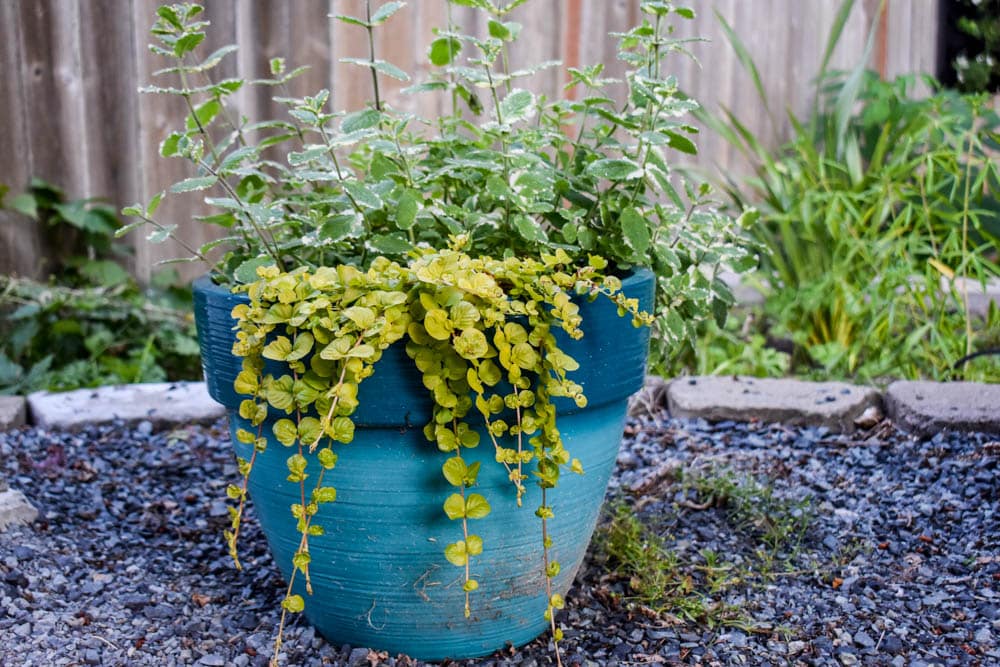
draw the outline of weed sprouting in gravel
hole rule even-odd
[[[599,528],[596,538],[598,558],[604,559],[608,570],[612,575],[625,581],[632,593],[631,599],[659,614],[671,614],[682,619],[705,624],[711,627],[730,625],[743,626],[747,621],[736,608],[717,599],[718,595],[740,582],[736,566],[723,560],[713,551],[706,549],[700,552],[702,563],[684,563],[677,552],[668,547],[667,540],[637,518],[629,506],[622,503],[612,508],[610,519]]]
[[[694,498],[684,501],[685,506],[692,509],[706,509],[713,507],[725,510],[728,522],[736,529],[748,533],[770,551],[771,558],[785,552],[790,555],[796,552],[815,516],[810,498],[792,499],[777,494],[773,485],[768,481],[762,481],[750,475],[740,475],[728,469],[710,469],[703,471],[687,472],[681,471],[680,482],[682,490]]]
[[[597,534],[596,553],[614,579],[626,584],[629,593],[624,597],[660,615],[667,615],[713,627],[726,626],[754,628],[748,611],[726,601],[736,587],[761,585],[793,570],[803,541],[815,516],[810,498],[792,499],[782,496],[770,482],[722,468],[695,468],[680,470],[674,491],[674,509],[679,512],[717,510],[737,541],[746,546],[737,553],[724,553],[717,549],[701,548],[694,558],[664,527],[663,517],[638,517],[634,507],[623,501],[613,505]]]

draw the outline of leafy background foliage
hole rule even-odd
[[[908,76],[885,82],[861,66],[850,72],[826,73],[824,64],[819,73],[814,113],[805,120],[791,115],[794,137],[780,149],[770,151],[729,109],[717,116],[701,113],[701,118],[741,151],[755,167],[754,177],[722,184],[736,208],[755,205],[762,215],[747,220],[747,242],[761,249],[762,266],[752,280],[766,293],[765,307],[750,313],[743,326],[708,327],[698,342],[681,355],[670,373],[691,369],[779,376],[790,373],[825,379],[836,377],[880,382],[895,378],[970,379],[992,381],[1000,380],[1000,356],[985,353],[1000,347],[1000,315],[994,307],[982,318],[970,311],[967,294],[1000,275],[1000,203],[996,198],[1000,180],[996,159],[999,120],[984,96],[964,96],[941,88],[932,78]],[[734,32],[728,34],[750,75],[759,80],[755,66]],[[840,33],[835,25],[825,53],[831,53]],[[921,97],[914,92],[918,82],[932,93]]]
[[[129,247],[114,240],[114,232],[122,225],[113,208],[97,200],[70,200],[56,187],[35,178],[28,190],[11,198],[10,208],[30,217],[45,228],[51,238],[49,261],[50,281],[41,282],[10,276],[0,276],[0,393],[26,393],[40,389],[59,390],[113,384],[199,378],[201,374],[198,348],[190,308],[190,290],[177,285],[171,272],[159,273],[149,288],[141,289],[126,269]]]
[[[995,0],[951,0],[948,15],[955,18],[953,28],[961,38],[961,46],[958,53],[950,63],[958,89],[963,92],[971,93],[982,92],[997,92],[1000,88],[1000,3]]]

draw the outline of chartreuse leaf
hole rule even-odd
[[[317,441],[322,435],[322,427],[320,421],[314,417],[308,416],[300,419],[297,430],[299,440],[304,444],[311,445]]]
[[[322,449],[318,452],[317,456],[322,467],[328,470],[333,469],[336,465],[338,457],[332,450],[325,448],[327,449]]]
[[[291,446],[296,442],[298,435],[297,428],[294,422],[289,419],[281,419],[274,423],[272,430],[275,436],[280,443],[285,446]]]
[[[308,566],[311,562],[311,555],[306,551],[297,551],[293,557],[293,564],[299,571],[306,572]]]
[[[454,493],[444,502],[444,510],[449,519],[455,520],[465,517],[466,509],[466,505],[465,501],[460,494]]]
[[[458,541],[458,542],[450,544],[445,548],[445,556],[448,561],[454,565],[461,567],[466,565],[468,561],[468,554],[465,541]]]
[[[317,503],[330,503],[335,501],[337,496],[336,489],[332,487],[321,487],[314,490],[312,494],[313,501]]]
[[[273,341],[265,346],[262,355],[264,358],[278,361],[283,361],[287,360],[294,350],[291,342],[286,336],[279,336]]]
[[[433,309],[426,314],[424,321],[424,326],[428,334],[433,338],[437,340],[448,340],[454,327],[443,309]]]
[[[464,482],[467,472],[467,467],[464,461],[459,457],[452,457],[445,462],[442,467],[443,474],[447,481],[453,486],[460,487],[464,486]]]
[[[259,386],[258,379],[256,374],[247,370],[242,370],[237,376],[234,383],[234,389],[238,394],[249,395],[254,395],[257,391]]]
[[[303,598],[299,595],[287,595],[282,602],[282,607],[292,613],[299,613],[303,611],[305,606]]]
[[[465,503],[465,517],[473,519],[478,519],[483,518],[490,513],[491,508],[486,498],[481,495],[476,493],[471,493],[468,497]]]

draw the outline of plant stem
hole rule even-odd
[[[375,51],[373,31],[373,27],[371,24],[371,0],[366,0],[366,18],[367,24],[366,28],[368,35],[370,67],[372,77],[375,105],[376,110],[382,112],[382,107],[378,82],[377,71],[375,67]]]
[[[550,630],[552,633],[556,659],[557,667],[562,667],[559,645],[556,636],[557,628],[555,620],[555,609],[552,605],[552,589],[551,578],[549,575],[549,557],[550,541],[547,529],[547,518],[541,518],[542,526],[543,548],[543,564],[546,590],[547,604],[549,612]],[[542,494],[541,503],[543,507],[547,507],[546,488],[542,485]]]
[[[283,268],[279,250],[272,234],[270,240],[273,248],[268,246],[268,239],[263,230],[255,221],[247,205],[238,194],[235,190],[219,173],[214,167],[203,161],[199,163],[210,174],[215,177],[224,190],[240,205],[241,210],[259,238],[262,246],[267,253],[274,259],[279,268]],[[245,229],[241,227],[241,231],[249,246],[252,247]]]

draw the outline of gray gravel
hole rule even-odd
[[[712,627],[666,614],[651,615],[630,601],[629,583],[608,575],[596,558],[584,566],[561,617],[567,632],[562,651],[565,665],[703,664],[708,665],[1000,665],[1000,444],[981,434],[939,435],[929,440],[912,439],[883,426],[874,437],[828,435],[824,430],[770,425],[676,421],[659,414],[631,420],[610,495],[660,531],[683,561],[696,562],[702,549],[711,548],[732,563],[752,563],[759,544],[748,531],[735,527],[725,507],[694,509],[689,492],[676,482],[678,474],[718,467],[768,480],[779,497],[807,501],[815,515],[798,547],[778,555],[785,573],[725,589],[719,600],[740,610],[740,622]],[[243,555],[255,574],[238,573],[231,566],[220,534],[227,520],[223,486],[236,475],[224,425],[159,433],[142,423],[136,429],[112,424],[72,434],[35,429],[0,433],[0,471],[41,510],[38,522],[0,535],[0,665],[265,665],[269,656],[281,585],[251,511],[244,528]],[[416,661],[349,646],[330,646],[303,623],[287,631],[284,665],[418,665]],[[546,639],[488,658],[451,665],[553,665]]]

